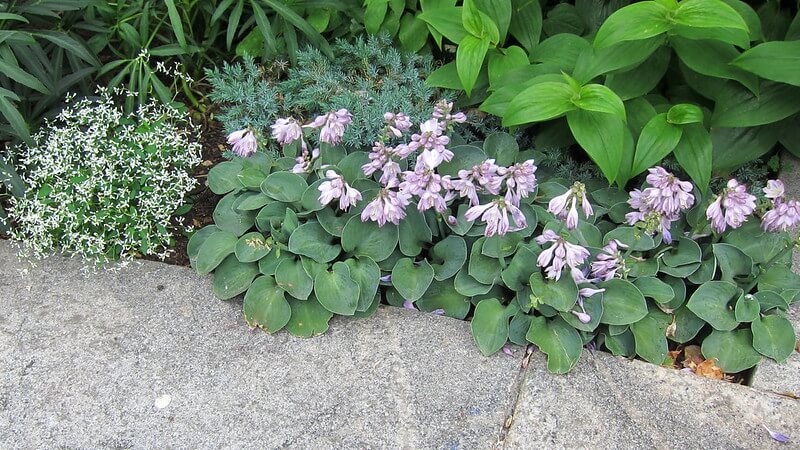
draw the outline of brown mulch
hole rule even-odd
[[[187,251],[187,246],[189,238],[184,230],[185,225],[191,224],[197,230],[213,222],[213,212],[220,197],[210,191],[206,184],[207,175],[210,169],[220,162],[224,161],[222,153],[226,148],[226,137],[219,123],[205,115],[202,122],[201,142],[202,146],[202,162],[193,175],[198,181],[197,187],[189,193],[189,200],[193,205],[191,210],[179,218],[174,218],[175,232],[174,231],[175,244],[172,252],[163,262],[174,265],[190,266]],[[154,256],[143,256],[142,258],[147,260],[162,261]]]

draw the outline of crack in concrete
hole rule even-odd
[[[528,371],[528,363],[530,354],[525,353],[520,363],[520,367],[515,376],[515,381],[510,394],[511,400],[504,416],[504,422],[501,426],[496,445],[497,449],[506,449],[506,444],[505,442],[515,422],[515,415],[523,396],[523,392]]]

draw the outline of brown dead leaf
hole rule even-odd
[[[701,350],[699,346],[693,345],[689,345],[684,350],[684,361],[683,363],[684,367],[690,367],[689,363],[690,364],[698,365],[704,362],[705,358],[703,358]]]
[[[712,358],[699,363],[694,369],[695,374],[703,377],[720,380],[724,379],[724,373],[720,367],[716,365],[716,358]]]
[[[209,160],[205,160],[200,164],[205,167],[209,167],[213,165],[214,164],[213,161]]]

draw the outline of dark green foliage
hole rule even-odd
[[[355,148],[371,145],[370,137],[378,135],[384,124],[383,114],[388,111],[400,111],[406,113],[417,123],[432,111],[435,90],[425,85],[424,80],[432,68],[431,58],[401,52],[392,47],[390,38],[386,35],[357,39],[351,43],[338,39],[332,48],[335,58],[331,61],[315,48],[307,48],[297,53],[297,64],[282,74],[281,62],[273,62],[270,66],[260,67],[251,59],[245,58],[244,62],[207,71],[207,78],[214,89],[209,96],[214,102],[223,104],[222,112],[217,116],[228,132],[250,125],[265,135],[269,134],[269,126],[279,117],[291,116],[307,121],[320,114],[342,108],[348,109],[353,115],[363,119],[348,128],[343,140],[345,145]]]

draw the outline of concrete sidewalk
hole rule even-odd
[[[54,257],[29,270],[6,241],[0,241],[0,448],[448,448],[787,448],[772,441],[761,423],[791,436],[794,447],[800,440],[800,401],[747,387],[714,381],[636,361],[621,360],[600,352],[586,355],[574,371],[562,376],[547,374],[542,354],[534,354],[526,371],[521,369],[522,349],[513,357],[501,354],[485,359],[474,347],[467,322],[394,308],[382,308],[370,319],[334,319],[327,335],[303,340],[282,332],[273,336],[246,328],[239,300],[223,302],[212,297],[210,279],[196,276],[190,269],[143,261],[115,271],[82,276],[80,260]]]

